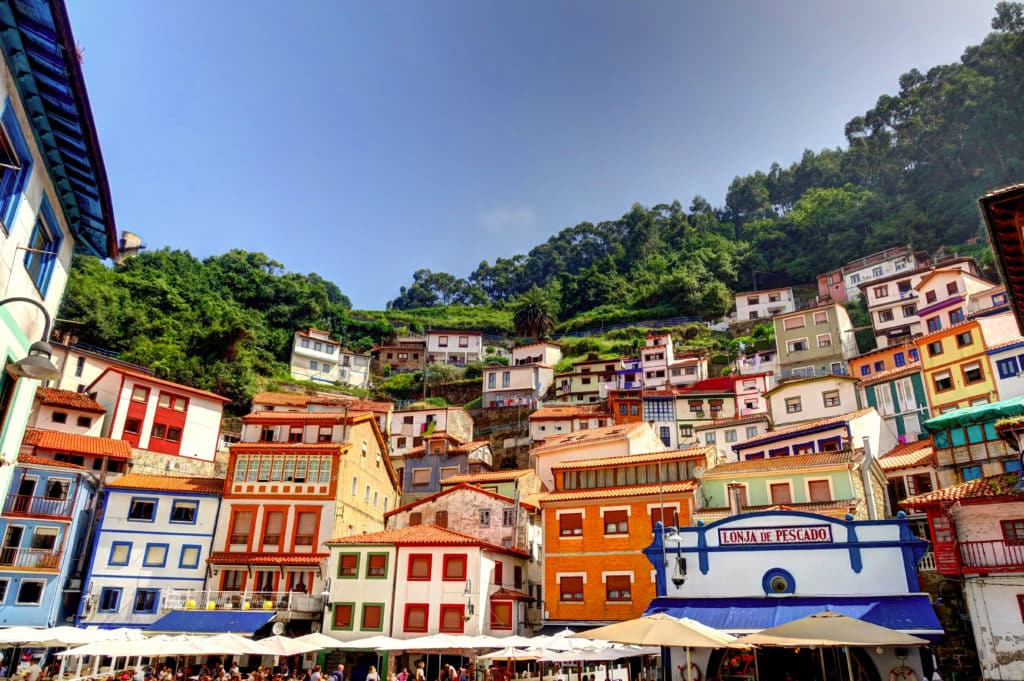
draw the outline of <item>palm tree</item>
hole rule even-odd
[[[546,292],[534,285],[531,289],[521,295],[512,305],[513,321],[517,335],[533,339],[539,339],[548,335],[555,328],[558,305]]]

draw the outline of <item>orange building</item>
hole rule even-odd
[[[918,349],[912,340],[907,343],[876,349],[849,359],[849,375],[860,380],[869,380],[877,374],[894,369],[917,365],[920,360]]]
[[[544,587],[545,621],[558,625],[605,623],[639,617],[656,595],[654,573],[642,550],[651,544],[654,524],[660,520],[670,526],[688,526],[694,508],[695,472],[708,468],[716,454],[713,446],[702,446],[680,450],[555,464],[552,470],[555,476],[555,490],[539,498],[544,519]]]

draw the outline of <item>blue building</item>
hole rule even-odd
[[[84,549],[91,522],[96,486],[95,478],[81,465],[53,460],[30,454],[22,454],[15,469],[10,490],[5,499],[0,524],[0,625],[46,627],[64,624],[73,614],[79,596],[75,575],[86,569]]]
[[[493,454],[487,441],[464,442],[443,431],[438,431],[424,437],[424,446],[414,448],[406,452],[403,458],[402,489],[404,503],[441,491],[441,480],[458,475],[479,473],[491,470],[493,462]]]
[[[84,625],[107,627],[143,627],[152,624],[168,611],[205,606],[204,586],[210,549],[219,516],[223,479],[184,477],[128,473],[104,489],[103,512],[91,551],[92,559],[88,572],[78,622]]]

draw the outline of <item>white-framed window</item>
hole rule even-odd
[[[46,582],[45,580],[26,579],[21,579],[15,601],[15,605],[40,605],[44,593]]]
[[[801,398],[798,396],[787,398],[785,400],[786,413],[800,413],[802,410]]]
[[[412,485],[422,485],[429,484],[430,480],[431,469],[426,467],[412,468]]]
[[[817,325],[824,324],[828,324],[828,311],[819,311],[814,313],[814,323]]]
[[[802,338],[798,339],[787,341],[787,351],[791,353],[793,352],[804,351],[808,349],[807,338]]]
[[[817,343],[818,348],[828,348],[832,346],[832,338],[831,334],[820,334],[816,336]]]
[[[802,328],[806,325],[805,318],[802,316],[786,318],[783,322],[783,326],[785,330],[792,330]]]
[[[840,392],[837,390],[832,390],[830,391],[826,391],[822,393],[824,407],[836,407],[840,406]]]
[[[737,433],[735,429],[730,429],[725,431],[725,442],[730,443],[737,441]]]

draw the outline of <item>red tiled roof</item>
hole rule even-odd
[[[766,412],[735,417],[731,418],[714,420],[694,425],[694,429],[699,431],[746,424],[762,421],[769,421],[769,416]]]
[[[267,391],[256,393],[252,399],[253,403],[265,404],[275,406],[305,406],[309,403],[311,396],[303,394],[280,392]]]
[[[625,439],[638,430],[649,426],[642,422],[628,424],[614,425],[578,431],[571,433],[552,436],[544,440],[543,444],[533,450],[534,454],[577,445],[584,445],[607,441]]]
[[[127,473],[115,481],[108,483],[107,487],[114,488],[137,489],[174,492],[186,492],[206,494],[218,494],[223,490],[224,478],[209,478],[174,476],[141,474],[142,473]]]
[[[677,394],[682,393],[684,394],[694,392],[735,392],[735,382],[741,377],[730,375],[706,379],[689,386],[678,389]]]
[[[921,368],[920,362],[911,362],[902,367],[895,367],[871,374],[860,379],[860,384],[863,386],[870,385],[874,383],[920,372]]]
[[[517,590],[506,588],[500,588],[489,596],[489,600],[528,600],[532,597],[522,592]]]
[[[400,546],[475,546],[512,555],[527,555],[524,551],[492,544],[471,536],[433,525],[418,525],[398,529],[332,539],[326,542],[327,545],[352,545],[381,544]]]
[[[741,448],[746,448],[750,445],[774,439],[791,433],[795,434],[810,429],[836,424],[841,424],[863,416],[875,410],[869,407],[849,413],[792,425],[772,430],[738,444],[734,449]]]
[[[204,397],[225,403],[231,401],[230,399],[216,394],[189,386],[157,378],[151,375],[142,372],[120,367],[109,367],[89,386],[95,385],[102,377],[108,373],[117,373],[135,379],[138,383],[153,385],[164,386],[176,391]]]
[[[494,482],[509,482],[517,480],[534,472],[532,469],[504,469],[500,470],[454,475],[441,480],[440,484],[444,485],[465,483],[474,484],[478,484]]]
[[[46,387],[38,387],[35,397],[44,405],[48,406],[63,407],[76,410],[102,414],[106,412],[106,408],[101,405],[85,393]]]
[[[613,416],[612,412],[607,409],[604,404],[584,404],[582,405],[545,405],[531,414],[529,418],[531,421],[538,420],[552,419],[579,418],[596,418],[604,416],[609,417]]]
[[[53,466],[65,468],[69,468],[79,470],[86,470],[85,466],[80,465],[67,462],[61,462],[43,457],[23,453],[18,455],[18,462],[28,465],[40,465]]]
[[[416,507],[436,500],[442,497],[461,490],[466,490],[510,503],[514,503],[514,499],[480,487],[467,483],[461,483],[454,486],[418,499],[389,511],[384,514],[385,518],[393,516],[410,510]],[[520,504],[533,508],[537,507],[521,499]]]
[[[597,500],[637,496],[656,496],[664,494],[671,494],[693,492],[699,486],[699,482],[695,480],[682,481],[658,484],[628,485],[611,488],[600,488],[556,491],[544,495],[539,499],[542,504],[565,501],[574,501]]]
[[[70,433],[35,429],[26,429],[23,444],[33,446],[38,450],[54,451],[64,453],[94,456],[106,456],[112,459],[127,460],[132,457],[132,449],[127,441],[88,436]]]
[[[213,552],[206,561],[211,564],[250,565],[284,565],[317,566],[329,557],[329,553],[272,553],[250,552]]]
[[[625,465],[645,464],[659,462],[684,460],[694,458],[705,458],[716,451],[714,445],[695,445],[691,447],[681,449],[616,457],[561,462],[553,465],[552,470],[592,469]]]
[[[939,502],[949,502],[1006,497],[1021,498],[1013,495],[1013,489],[1019,479],[1018,473],[1013,472],[979,479],[940,489],[908,498],[900,502],[900,506],[917,507],[927,504]]]
[[[856,459],[851,451],[842,451],[797,455],[723,463],[705,472],[704,478],[728,477],[740,473],[749,473],[766,472],[814,467],[845,467]]]
[[[930,438],[898,446],[884,455],[878,458],[878,463],[884,471],[896,470],[920,466],[935,465],[937,461]]]
[[[335,340],[331,340],[329,336],[329,332],[323,330],[311,328],[309,331],[304,331],[300,330],[295,332],[297,336],[308,338],[338,346],[340,345],[340,342]],[[324,336],[311,334],[315,331],[326,335]]]
[[[346,417],[351,424],[374,418],[369,413],[352,410],[348,412],[340,411],[318,411],[314,412],[304,411],[275,411],[265,410],[263,411],[253,412],[242,417],[243,423],[279,423],[328,422],[341,424],[346,422]]]

